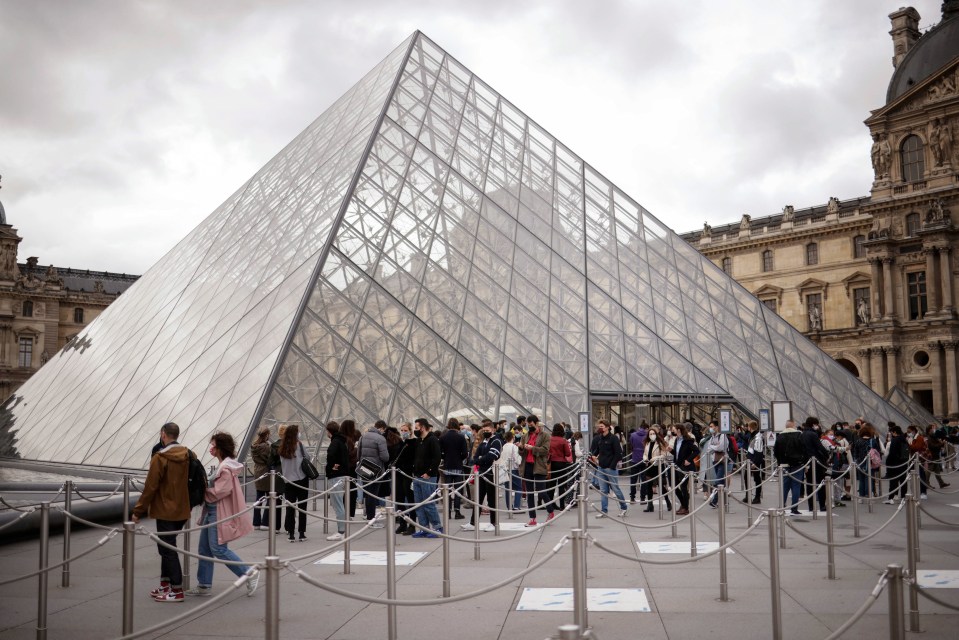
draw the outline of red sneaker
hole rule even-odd
[[[529,527],[533,527],[537,526],[537,522],[535,518],[533,519],[532,519],[524,526]]]
[[[549,513],[547,518],[546,521],[547,522],[548,522],[554,519],[555,515],[555,512],[551,512],[553,513]]]
[[[160,586],[151,590],[150,595],[152,597],[156,597],[165,594],[171,590],[170,583],[165,581],[161,581]]]
[[[182,589],[171,589],[171,590],[163,594],[154,597],[154,600],[158,602],[184,602],[184,594]]]

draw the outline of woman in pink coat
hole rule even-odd
[[[209,525],[221,520],[215,527],[207,526],[201,530],[198,553],[202,556],[237,562],[242,560],[226,545],[230,541],[240,538],[253,530],[250,512],[237,515],[247,507],[238,476],[244,466],[235,460],[235,443],[231,434],[217,433],[211,437],[209,452],[219,462],[208,478],[208,487],[205,493],[205,501],[198,525]],[[212,594],[212,582],[214,563],[210,560],[200,559],[197,572],[197,586],[185,593],[194,596],[208,596]],[[259,575],[255,573],[246,583],[248,596],[252,596],[257,587]],[[229,564],[228,568],[237,576],[242,576],[249,571],[249,566]]]

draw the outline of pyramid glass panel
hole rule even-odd
[[[204,440],[218,428],[235,434],[243,457],[258,426],[296,421],[309,445],[321,444],[325,421],[352,418],[362,426],[377,420],[509,418],[519,413],[538,413],[548,422],[569,421],[608,394],[692,394],[729,399],[752,417],[774,400],[792,400],[795,415],[815,414],[826,422],[863,415],[875,423],[907,420],[594,169],[422,34],[416,33],[389,55],[187,236],[5,403],[0,411],[0,456],[143,469],[162,422],[180,422],[182,442],[202,452]]]

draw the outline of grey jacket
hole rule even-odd
[[[374,427],[363,433],[359,441],[359,460],[368,459],[376,463],[385,468],[389,460],[389,455],[386,441],[384,436]]]

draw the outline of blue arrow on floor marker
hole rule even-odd
[[[572,595],[574,593],[571,591],[566,591],[568,592],[564,592],[556,593],[555,592],[554,597],[559,597]]]

